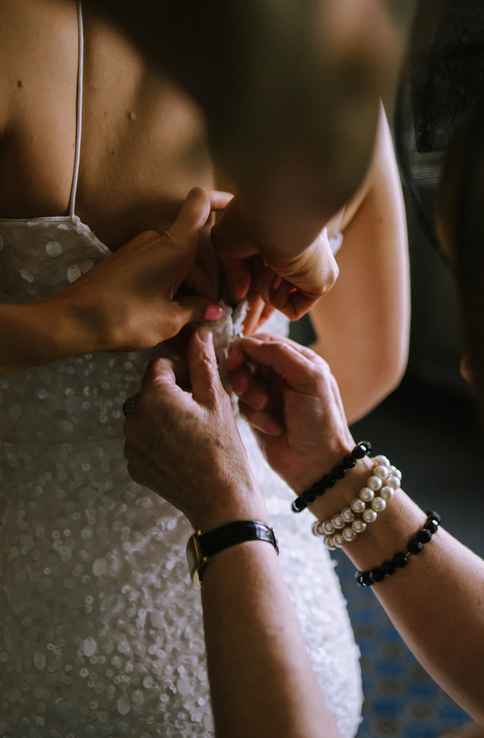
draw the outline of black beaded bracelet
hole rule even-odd
[[[322,495],[329,489],[335,486],[338,480],[343,479],[347,471],[355,467],[358,461],[368,455],[371,455],[372,449],[371,443],[367,441],[362,441],[357,444],[350,454],[346,455],[332,470],[294,500],[291,507],[293,512],[300,512]]]
[[[359,585],[364,588],[368,588],[381,581],[387,576],[391,576],[399,569],[403,568],[408,565],[410,558],[419,554],[437,531],[440,525],[441,519],[438,513],[431,511],[426,511],[427,519],[423,527],[409,540],[406,551],[397,553],[389,560],[384,561],[381,565],[373,569],[365,571],[358,571],[355,575],[356,580]]]

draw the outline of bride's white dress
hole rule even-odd
[[[127,736],[134,738],[211,736],[212,728],[205,661],[199,591],[189,583],[184,548],[191,531],[183,517],[154,493],[129,480],[123,453],[123,400],[137,391],[150,352],[86,355],[0,376],[0,735],[11,738],[32,737],[93,738]],[[322,544],[311,535],[309,513],[296,515],[290,511],[291,493],[266,464],[248,427],[242,426],[257,481],[265,495],[280,544],[282,568],[296,606],[315,669],[345,738],[355,734],[360,717],[361,690],[358,654],[341,591],[329,556]],[[76,216],[0,222],[0,302],[25,303],[57,292],[108,254],[108,250]]]
[[[190,586],[184,547],[191,531],[183,516],[152,492],[129,480],[124,453],[122,402],[138,390],[150,352],[85,355],[0,376],[0,738],[192,738],[213,735],[207,678],[199,590]],[[280,545],[282,569],[293,597],[314,667],[344,738],[354,737],[360,718],[362,697],[358,654],[341,591],[327,550],[311,535],[309,513],[294,515],[290,510],[291,492],[267,466],[248,427],[240,423],[258,483],[265,495]],[[0,303],[28,303],[58,293],[111,252],[75,214],[80,145],[80,121],[78,117],[75,167],[69,216],[0,221]],[[234,331],[230,318],[218,329],[220,342],[228,340]],[[80,55],[78,110],[82,110],[82,59]]]

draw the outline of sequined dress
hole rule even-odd
[[[189,582],[184,549],[191,528],[182,516],[154,493],[129,480],[123,453],[123,400],[136,392],[151,352],[85,355],[0,376],[0,734],[1,738],[96,738],[126,736],[133,738],[207,738],[213,734],[204,651],[200,594]],[[310,519],[290,513],[291,492],[267,466],[248,427],[240,423],[259,485],[264,491],[280,544],[282,565],[315,668],[344,738],[355,735],[360,718],[362,696],[358,655],[341,590],[328,553],[310,533]],[[57,293],[109,255],[110,251],[74,213],[80,148],[78,144],[69,216],[0,221],[0,303],[28,303]],[[229,314],[218,328],[218,341],[228,341],[235,329]]]

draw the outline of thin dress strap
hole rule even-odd
[[[82,134],[83,114],[84,82],[84,25],[81,0],[77,0],[78,34],[78,69],[77,90],[76,113],[76,128],[75,153],[73,175],[69,205],[69,215],[74,216],[76,212],[76,205],[79,175]]]

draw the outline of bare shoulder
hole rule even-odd
[[[33,81],[38,73],[39,68],[43,68],[39,62],[45,57],[46,51],[51,45],[47,42],[54,34],[62,44],[62,29],[66,28],[66,33],[72,33],[72,19],[76,11],[75,2],[70,3],[63,0],[0,0],[0,27],[2,31],[0,47],[0,135],[5,133],[10,123],[15,117],[18,104],[22,99],[23,92],[26,86]]]
[[[366,198],[370,190],[375,186],[376,182],[389,175],[391,171],[395,156],[393,146],[392,136],[387,116],[383,106],[381,103],[377,132],[372,159],[367,174],[352,198],[348,201],[344,207],[337,215],[340,225],[339,230],[344,231],[352,222]]]

